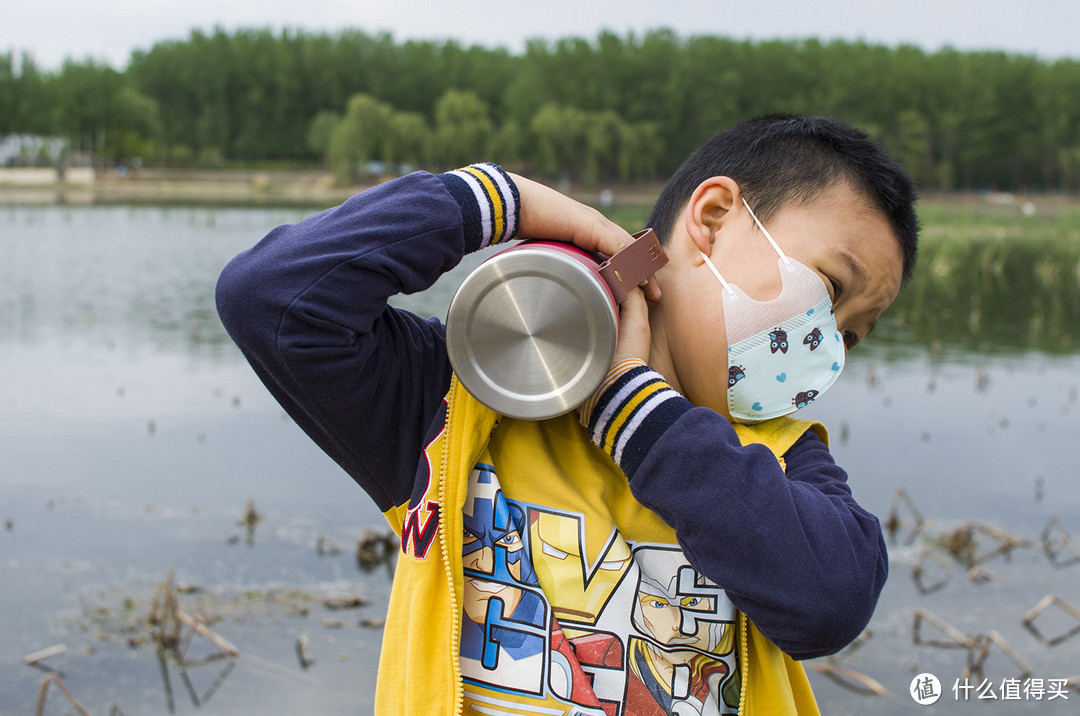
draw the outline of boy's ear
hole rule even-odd
[[[685,228],[688,235],[700,251],[710,255],[718,234],[733,208],[738,202],[741,196],[740,189],[737,183],[728,176],[714,176],[700,183],[689,199],[684,216]]]

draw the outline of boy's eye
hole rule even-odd
[[[838,301],[841,295],[843,290],[842,286],[835,278],[829,277],[829,281],[833,290],[831,299],[834,304]]]

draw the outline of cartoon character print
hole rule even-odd
[[[518,712],[522,704],[543,704],[543,709],[572,707],[568,712],[580,716],[608,716],[574,650],[574,646],[564,635],[549,602],[540,587],[529,543],[530,505],[506,498],[492,466],[478,463],[471,472],[463,510],[463,590],[459,664],[465,685],[466,704],[477,700],[498,713]],[[624,561],[629,565],[629,548]]]
[[[471,474],[467,501],[463,511],[463,550],[464,584],[461,644],[462,675],[478,682],[513,686],[523,691],[541,693],[540,679],[549,630],[549,611],[521,539],[527,525],[524,506],[505,498],[490,466],[478,465]]]
[[[589,555],[585,547],[584,524],[580,515],[569,515],[530,505],[528,513],[529,521],[528,543],[534,559],[533,566],[538,582],[550,593],[557,593],[561,598],[551,605],[556,619],[570,621],[580,624],[595,625],[606,605],[627,573],[631,563],[630,549],[613,528],[602,547],[595,555]]]
[[[635,704],[636,714],[729,714],[738,711],[739,687],[734,661],[735,611],[722,589],[709,581],[686,564],[684,556],[676,550],[647,548],[635,550],[634,558],[640,569],[638,587],[633,606],[633,625],[640,636],[631,636],[628,647],[627,702]]]
[[[721,588],[693,569],[677,546],[625,542],[614,527],[598,551],[585,551],[584,515],[511,500],[503,493],[493,467],[479,463],[472,471],[463,510],[463,590],[460,653],[466,709],[519,713],[521,709],[586,716],[614,716],[625,713],[666,715],[727,716],[738,713],[740,681],[735,651],[737,612]]]
[[[552,694],[582,708],[569,713],[585,716],[585,706],[598,707],[607,716],[623,713],[625,637],[630,612],[631,592],[637,580],[630,547],[613,525],[604,542],[593,541],[592,550],[587,547],[585,515],[528,504],[530,530],[526,541],[537,577],[549,599],[556,626],[552,633],[549,683]],[[560,639],[565,639],[570,653],[564,654]]]
[[[793,404],[798,408],[802,408],[807,406],[819,395],[819,391],[815,390],[808,390],[798,393],[793,399]]]
[[[741,366],[729,366],[729,373],[728,386],[730,390],[737,382],[745,377],[745,369]]]
[[[602,701],[598,696],[599,682],[623,672],[623,643],[616,635],[605,633],[591,633],[569,638],[559,626],[555,624],[552,635],[550,687],[555,695],[580,707],[570,712],[575,716],[587,716],[594,713],[598,716],[613,716],[619,713],[620,705],[617,700]]]
[[[778,327],[769,332],[770,340],[770,347],[771,353],[775,354],[777,351],[786,354],[788,349],[788,337],[786,331]]]
[[[804,345],[809,345],[810,350],[813,351],[819,346],[823,339],[823,335],[818,327],[814,327],[811,333],[806,336],[803,341]]]

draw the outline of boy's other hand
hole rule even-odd
[[[510,174],[518,189],[520,200],[520,211],[517,238],[551,239],[571,243],[586,251],[612,256],[633,241],[632,236],[597,210],[568,197],[549,187],[515,174]],[[655,279],[651,278],[642,286],[647,299],[655,301],[660,299],[660,291]]]

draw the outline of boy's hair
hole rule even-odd
[[[901,246],[903,257],[903,283],[913,275],[917,252],[918,221],[914,208],[917,193],[910,177],[865,133],[837,119],[783,114],[774,114],[750,120],[718,133],[700,145],[668,180],[651,212],[648,225],[656,231],[662,243],[667,243],[677,219],[696,188],[704,181],[714,176],[727,176],[735,180],[757,215],[763,222],[785,207],[808,203],[838,180],[845,180],[887,219]]]

